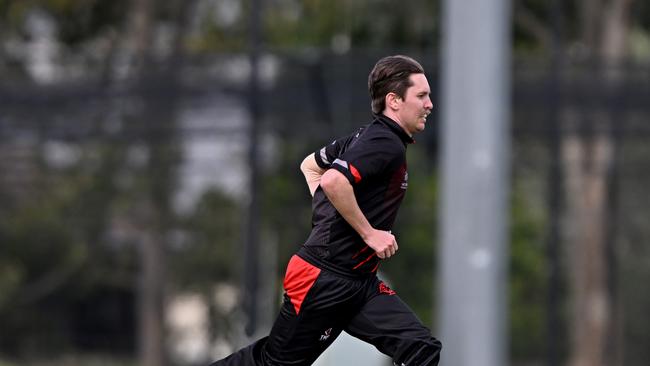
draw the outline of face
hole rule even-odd
[[[430,97],[430,88],[427,80],[424,74],[411,74],[409,78],[413,85],[406,90],[404,98],[398,98],[396,101],[398,107],[396,111],[398,123],[411,135],[424,130],[427,116],[431,113],[433,106]]]

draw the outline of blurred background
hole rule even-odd
[[[203,365],[267,333],[281,302],[283,273],[288,260],[310,231],[310,195],[297,166],[306,155],[371,119],[366,85],[368,72],[380,57],[403,52],[419,60],[427,70],[435,111],[440,104],[442,1],[333,0],[0,0],[0,365]],[[645,366],[650,358],[650,290],[650,113],[650,2],[638,0],[512,1],[511,27],[511,90],[509,222],[507,357],[511,365]],[[410,185],[395,228],[402,250],[384,266],[382,275],[436,335],[438,324],[439,116],[433,113],[428,126],[409,149]],[[321,364],[349,364],[327,353]],[[353,354],[343,338],[333,352]],[[369,364],[388,365],[381,357]]]

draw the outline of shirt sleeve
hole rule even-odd
[[[332,162],[331,168],[337,170],[345,175],[353,186],[360,184],[367,180],[384,173],[387,168],[395,161],[401,158],[405,151],[403,145],[397,140],[386,135],[380,135],[367,138],[362,138],[345,151]]]
[[[354,140],[358,138],[363,130],[363,127],[350,135],[335,140],[331,143],[314,152],[316,162],[320,168],[327,169],[331,167],[333,162],[347,149]]]

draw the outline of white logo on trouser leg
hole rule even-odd
[[[321,341],[325,341],[326,340],[331,336],[332,328],[329,328],[321,335],[319,340]]]

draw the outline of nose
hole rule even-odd
[[[433,108],[433,106],[432,102],[430,98],[427,98],[425,104],[424,108],[429,110]]]

